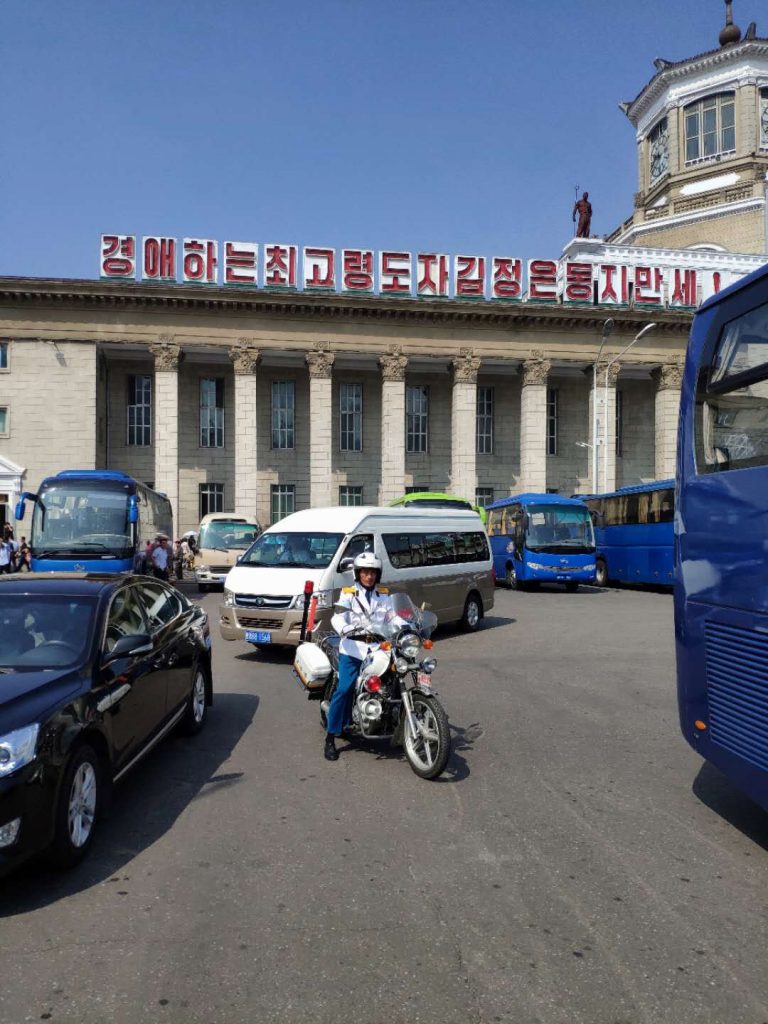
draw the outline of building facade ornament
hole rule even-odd
[[[378,361],[384,381],[396,381],[403,382],[405,379],[405,373],[408,362],[408,358],[403,354],[400,346],[393,346],[389,351],[381,356]]]
[[[310,378],[323,379],[330,379],[332,374],[332,369],[335,359],[335,355],[329,350],[320,348],[316,348],[315,350],[305,353],[305,361],[308,367]]]
[[[261,351],[252,339],[245,337],[239,339],[236,344],[229,348],[229,355],[233,363],[235,375],[241,375],[251,374],[255,372],[261,360]]]
[[[672,389],[676,390],[680,390],[682,382],[683,366],[681,360],[662,364],[652,371],[652,377],[656,384],[657,391],[668,390]]]
[[[602,360],[596,364],[596,374],[598,387],[604,387],[606,382],[606,370],[608,374],[608,383],[609,387],[615,387],[620,373],[621,365],[618,361],[610,364],[610,360]],[[592,376],[593,367],[588,367],[587,372]]]
[[[475,355],[475,350],[468,348],[461,348],[458,357],[454,358],[451,362],[453,369],[455,383],[461,383],[476,384],[478,373],[481,363],[481,359]]]
[[[156,371],[169,371],[174,372],[178,371],[180,361],[183,357],[181,346],[175,343],[172,335],[162,335],[158,342],[150,345],[149,348],[154,359]]]
[[[539,350],[533,350],[529,358],[523,362],[522,366],[523,370],[522,385],[546,385],[549,371],[551,367],[551,361],[545,358],[543,352]]]

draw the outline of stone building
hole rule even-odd
[[[275,276],[256,278],[256,243],[224,243],[244,265],[253,257],[251,287],[227,277],[194,284],[190,268],[218,252],[217,243],[184,239],[184,283],[175,282],[176,239],[144,239],[141,280],[135,280],[136,237],[104,236],[119,255],[102,260],[102,281],[0,278],[0,518],[8,517],[16,496],[64,467],[121,469],[169,494],[178,531],[194,528],[207,510],[255,512],[264,524],[305,506],[388,502],[408,489],[447,490],[483,503],[520,490],[584,493],[673,475],[681,367],[693,308],[707,295],[761,265],[765,248],[765,170],[768,165],[768,46],[751,26],[743,39],[727,26],[719,50],[677,64],[657,63],[657,74],[626,110],[638,132],[641,183],[633,218],[609,239],[574,238],[558,260],[530,260],[524,293],[522,260],[455,257],[453,287],[449,289],[448,256],[380,253],[379,281],[401,282],[390,295],[338,282],[328,267],[345,267],[348,252],[373,258],[361,250],[304,250],[304,281],[272,287]],[[443,284],[422,289],[421,269],[440,266]],[[699,156],[693,154],[692,104],[699,119]],[[327,280],[317,273],[317,253],[325,253]],[[296,264],[297,247],[274,247]],[[463,290],[458,284],[473,267],[478,277]],[[707,138],[715,109],[716,152]],[[650,321],[656,326],[636,340]]]
[[[717,49],[675,63],[660,58],[655,61],[657,73],[633,101],[620,104],[636,131],[639,180],[632,216],[606,239],[610,242],[668,248],[708,247],[746,253],[766,253],[768,246],[766,237],[768,181],[768,39],[758,37],[755,22],[744,33],[733,23],[730,2]]]

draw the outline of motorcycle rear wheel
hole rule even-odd
[[[407,722],[404,723],[404,749],[411,768],[419,777],[428,780],[438,777],[444,770],[449,759],[451,748],[450,733],[446,712],[436,697],[413,692],[412,696],[413,712],[421,731],[420,736],[414,742]]]

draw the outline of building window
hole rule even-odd
[[[362,451],[362,413],[363,391],[362,384],[353,384],[341,383],[340,388],[340,450],[345,451]]]
[[[489,386],[478,386],[477,391],[476,424],[476,454],[492,454],[494,439],[494,388]]]
[[[559,389],[547,388],[547,455],[558,455],[558,422],[559,400]]]
[[[271,505],[271,521],[273,524],[295,511],[295,485],[280,485],[272,485],[270,489]]]
[[[10,433],[10,412],[8,406],[0,406],[0,437],[8,437]]]
[[[763,88],[760,92],[760,144],[761,148],[768,148],[768,88]]]
[[[617,390],[615,397],[615,423],[616,445],[616,457],[623,457],[623,390]]]
[[[686,107],[684,112],[685,120],[686,163],[690,163],[735,151],[735,93],[723,93],[707,97]]]
[[[428,487],[421,485],[411,485],[405,487],[405,493],[406,495],[410,494],[427,492],[429,489]]]
[[[0,341],[0,371],[5,371],[9,369],[9,343],[6,341]]]
[[[406,387],[406,452],[411,453],[426,453],[428,449],[428,430],[429,390],[427,386],[420,385]]]
[[[127,442],[128,446],[151,446],[151,421],[152,379],[151,375],[131,375],[128,379]]]
[[[293,381],[274,381],[272,385],[272,449],[294,449],[295,398],[295,385]]]
[[[206,515],[213,513],[223,512],[224,508],[224,485],[220,483],[204,483],[199,485],[199,511],[201,520]]]
[[[363,486],[339,486],[339,504],[342,506],[363,506]]]
[[[485,507],[491,504],[494,500],[494,489],[491,487],[477,487],[475,490],[475,505],[481,507]]]
[[[201,378],[200,383],[200,446],[206,448],[224,447],[224,378]]]
[[[669,166],[668,131],[667,126],[667,119],[663,118],[652,130],[648,135],[649,155],[650,178],[652,185],[667,173]]]

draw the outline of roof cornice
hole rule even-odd
[[[619,105],[635,128],[647,111],[659,98],[670,84],[696,73],[721,67],[729,63],[734,63],[746,57],[768,57],[768,39],[747,40],[735,45],[717,49],[677,63],[666,63],[643,89],[634,100]]]
[[[545,326],[555,329],[600,329],[607,315],[628,329],[646,322],[648,311],[643,309],[538,304],[523,302],[511,303],[498,300],[467,300],[346,295],[338,293],[323,295],[301,293],[278,294],[259,289],[235,289],[211,286],[14,277],[0,277],[0,308],[36,306],[94,310],[164,310],[172,315],[176,312],[212,314],[231,313],[306,320],[395,321],[405,324],[424,325],[464,324],[476,328],[509,328],[517,330]],[[692,314],[682,310],[665,308],[654,312],[654,319],[673,333],[688,333]]]

